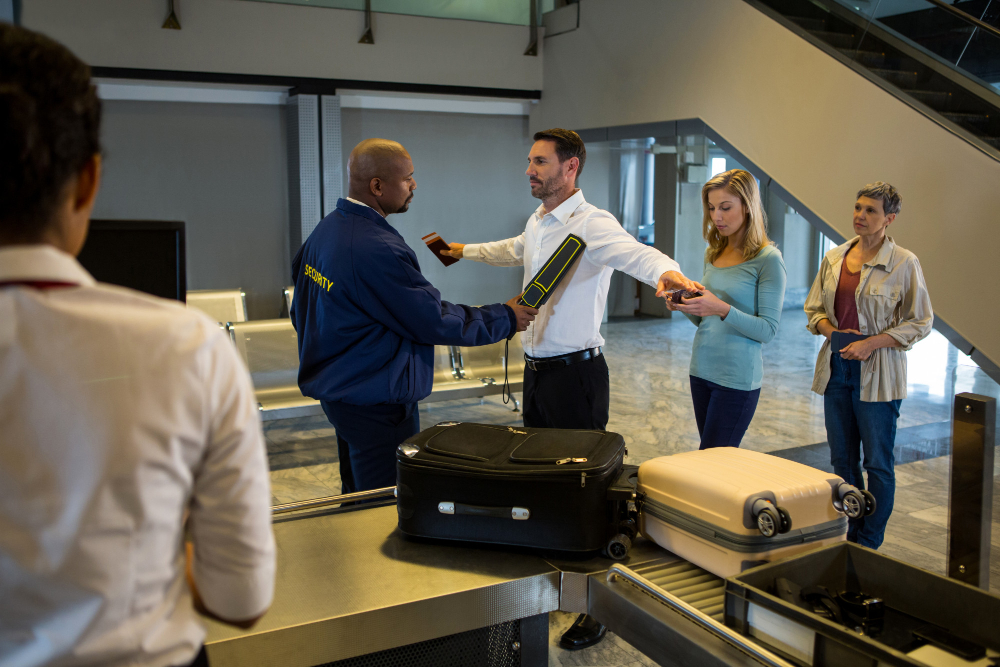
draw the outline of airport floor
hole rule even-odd
[[[954,394],[967,391],[1000,398],[1000,387],[936,332],[908,352],[908,398],[902,402],[895,449],[897,486],[894,509],[881,552],[937,573],[945,574],[951,411]],[[699,440],[689,395],[688,368],[695,327],[685,319],[629,318],[610,322],[602,327],[611,379],[611,415],[608,429],[623,434],[629,447],[628,463],[697,448]],[[742,446],[830,470],[821,396],[811,393],[813,369],[821,339],[806,332],[804,314],[797,310],[784,311],[777,336],[765,349],[763,386],[758,407]],[[335,431],[323,417],[265,422],[270,462],[273,500],[275,504],[340,493],[340,484]],[[567,653],[555,645],[575,616],[554,612],[550,617],[550,666],[633,666],[655,664],[619,638],[612,635],[596,647]],[[496,397],[421,405],[421,427],[452,420],[521,425],[520,415]],[[994,472],[991,591],[1000,594],[1000,457],[996,455]]]

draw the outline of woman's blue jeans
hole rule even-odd
[[[729,388],[695,376],[689,376],[694,411],[701,440],[700,449],[725,446],[732,447],[739,447],[753,417],[759,400],[760,388],[747,391]]]
[[[861,361],[844,360],[836,351],[831,356],[831,377],[824,394],[825,423],[831,454],[831,463],[836,474],[859,489],[865,489],[865,480],[862,474],[862,450],[864,468],[868,476],[868,489],[876,499],[876,511],[870,516],[849,520],[848,540],[876,550],[882,544],[887,523],[893,507],[895,486],[893,449],[901,400],[882,402],[862,402],[860,398],[861,374]]]

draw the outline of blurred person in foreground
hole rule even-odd
[[[74,259],[83,246],[101,175],[100,104],[87,66],[61,45],[37,33],[0,23],[0,476],[0,664],[27,667],[39,665],[205,665],[204,630],[195,609],[224,622],[248,628],[267,610],[273,595],[275,561],[266,452],[250,380],[231,343],[213,321],[179,303],[96,282]],[[192,542],[184,544],[185,518]]]

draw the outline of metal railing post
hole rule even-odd
[[[529,45],[524,53],[527,56],[538,56],[538,27],[539,25],[537,0],[528,0],[530,16],[529,19]]]
[[[971,393],[960,393],[954,399],[951,464],[950,474],[947,575],[989,591],[992,498],[993,492],[994,451],[996,444],[996,399]]]

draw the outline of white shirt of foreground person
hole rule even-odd
[[[527,288],[531,280],[569,234],[575,234],[587,244],[586,249],[520,338],[526,355],[536,358],[556,356],[601,346],[605,342],[599,331],[604,312],[612,273],[616,268],[655,288],[662,273],[681,270],[678,263],[660,252],[635,240],[610,213],[586,202],[581,190],[577,189],[567,200],[547,214],[541,204],[528,220],[525,231],[517,237],[483,244],[465,244],[463,258],[498,266],[524,266],[523,288]]]
[[[39,665],[180,665],[192,661],[205,638],[186,583],[182,523],[186,511],[195,548],[194,579],[206,607],[223,618],[242,620],[261,615],[273,596],[275,549],[271,527],[269,478],[265,446],[247,372],[217,323],[181,305],[122,288],[96,283],[74,258],[48,245],[0,248],[0,298],[0,665],[23,667]],[[75,286],[43,289],[16,284],[25,281],[69,283]]]

